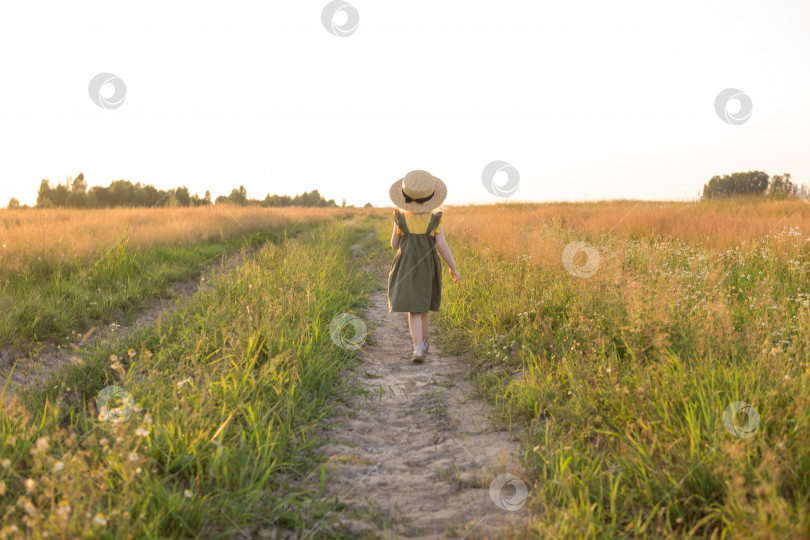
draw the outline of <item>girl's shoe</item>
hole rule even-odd
[[[425,361],[427,354],[427,346],[414,346],[412,357],[412,361],[415,363],[421,363]]]

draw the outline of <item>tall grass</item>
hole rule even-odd
[[[0,321],[0,344],[21,347],[38,340],[63,340],[69,336],[82,334],[94,325],[126,321],[131,313],[144,307],[148,299],[168,294],[167,285],[194,276],[217,258],[247,244],[258,244],[283,237],[286,226],[293,235],[314,223],[344,214],[342,210],[306,209],[267,210],[216,205],[212,207],[172,209],[62,210],[25,210],[0,212],[0,309],[5,315]]]
[[[343,535],[329,511],[334,507],[316,491],[302,487],[304,478],[317,473],[320,458],[310,429],[328,410],[327,401],[341,385],[339,371],[352,354],[334,345],[327,330],[332,316],[357,308],[368,279],[350,259],[348,245],[362,233],[334,222],[277,245],[270,244],[217,278],[191,301],[153,328],[144,329],[113,351],[98,347],[87,362],[53,376],[45,393],[20,395],[0,418],[0,508],[4,509],[1,538],[92,537],[107,538],[230,538],[238,534],[267,537],[316,533],[317,537]],[[97,410],[94,400],[102,389],[113,384],[131,394],[133,409],[119,401],[110,422],[109,411]]]
[[[741,248],[767,234],[777,232],[787,225],[810,232],[810,205],[798,199],[769,201],[753,197],[691,202],[663,202],[619,200],[590,203],[516,203],[450,208],[447,214],[448,233],[458,238],[469,238],[497,253],[508,255],[518,251],[522,254],[541,255],[542,239],[532,235],[536,228],[545,223],[576,232],[580,236],[595,238],[603,234],[640,240],[671,239],[700,244],[714,249]]]
[[[525,472],[537,518],[531,526],[536,535],[567,538],[642,537],[804,538],[810,535],[810,434],[810,292],[808,288],[810,245],[808,207],[801,202],[763,203],[732,201],[695,204],[611,203],[459,208],[446,212],[447,234],[464,280],[463,287],[447,287],[440,317],[445,346],[473,352],[479,388],[492,400],[504,421],[522,431]],[[562,250],[572,241],[587,241],[598,250],[600,264],[591,278],[575,277],[562,264]],[[738,438],[723,427],[723,410],[736,400],[753,404],[762,419],[751,438]]]
[[[278,230],[288,224],[306,221],[324,221],[348,211],[340,209],[301,208],[271,209],[222,205],[192,208],[128,208],[81,210],[67,209],[0,210],[0,277],[6,279],[23,274],[34,277],[51,274],[59,267],[94,261],[126,240],[132,247],[191,245],[243,236],[266,230]]]

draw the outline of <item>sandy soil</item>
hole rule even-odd
[[[429,331],[430,352],[426,363],[416,364],[410,361],[412,346],[405,313],[388,313],[387,298],[385,290],[372,294],[373,304],[364,315],[370,334],[361,352],[362,366],[345,375],[366,391],[349,399],[349,405],[321,431],[320,436],[329,441],[323,448],[329,458],[326,489],[349,507],[343,524],[374,538],[497,538],[520,536],[512,529],[528,519],[526,506],[514,512],[500,509],[490,496],[490,484],[496,476],[506,472],[522,477],[518,459],[519,445],[515,437],[495,426],[488,416],[491,408],[475,396],[464,359],[444,354],[436,342],[434,330]],[[506,487],[505,497],[514,499],[515,488]]]

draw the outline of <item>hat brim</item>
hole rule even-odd
[[[389,190],[389,196],[395,206],[403,210],[416,213],[432,211],[442,205],[447,195],[447,185],[441,180],[434,177],[435,181],[435,189],[433,197],[429,200],[423,203],[411,202],[406,202],[402,191],[402,185],[404,178],[398,180],[392,184]]]

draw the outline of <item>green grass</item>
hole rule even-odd
[[[438,321],[445,350],[469,352],[478,388],[494,405],[501,421],[522,433],[522,477],[530,487],[531,534],[557,538],[800,538],[810,536],[810,406],[810,300],[808,296],[808,241],[789,233],[766,238],[754,246],[724,251],[663,239],[585,238],[602,249],[602,263],[592,278],[575,278],[564,269],[558,256],[543,261],[490,255],[484,247],[449,239],[465,283],[457,288],[447,279]],[[324,224],[251,254],[154,327],[143,329],[112,351],[99,346],[85,354],[86,362],[53,375],[45,389],[21,394],[0,416],[0,537],[227,538],[239,533],[341,538],[351,534],[337,521],[344,509],[321,491],[323,463],[314,429],[343,389],[339,372],[354,356],[334,345],[327,332],[333,316],[359,309],[368,290],[379,286],[360,268],[392,258],[383,247],[390,233],[389,219],[360,225]],[[131,394],[135,407],[123,423],[100,419],[94,403],[99,391],[114,384]],[[751,438],[736,438],[723,427],[723,410],[735,400],[753,404],[762,420]],[[557,222],[539,232],[568,240],[581,240]],[[371,251],[356,259],[348,247],[357,242]],[[378,237],[364,240],[364,232],[374,226]],[[461,530],[462,523],[450,523],[447,531]]]
[[[494,404],[503,423],[522,432],[524,479],[530,487],[533,535],[558,538],[660,538],[721,537],[800,538],[810,536],[810,402],[810,318],[807,299],[808,288],[807,243],[783,234],[768,238],[752,249],[714,252],[700,246],[659,239],[630,240],[609,236],[587,239],[602,249],[602,264],[592,278],[577,278],[565,271],[558,253],[553,260],[533,261],[523,256],[495,257],[483,247],[449,240],[465,283],[461,287],[445,286],[441,312],[437,318],[446,350],[470,353],[479,390]],[[752,438],[733,437],[722,425],[723,410],[735,400],[753,404],[761,415],[761,424]],[[558,223],[541,232],[580,240]],[[378,226],[378,239],[386,238],[385,226]]]
[[[342,386],[340,371],[355,355],[334,345],[327,330],[333,316],[360,308],[370,278],[359,270],[364,259],[353,259],[348,246],[362,236],[363,228],[324,224],[277,245],[270,243],[222,275],[154,327],[143,329],[112,351],[97,346],[85,362],[53,375],[46,390],[21,395],[0,417],[0,460],[0,508],[4,508],[2,536],[21,537],[176,538],[229,538],[240,532],[319,537],[344,537],[348,533],[335,521],[340,509],[317,488],[322,457],[313,430]],[[134,406],[120,423],[102,419],[94,402],[101,389],[114,384],[131,394]],[[122,401],[118,413],[128,412]]]
[[[37,263],[33,262],[23,271],[6,276],[0,282],[0,309],[5,315],[0,321],[0,346],[27,347],[33,342],[48,340],[65,344],[93,326],[114,322],[126,323],[152,299],[170,296],[170,284],[197,276],[206,266],[242,247],[259,245],[268,241],[278,242],[284,239],[284,229],[250,233],[240,237],[188,245],[160,245],[138,248],[122,243],[107,250],[94,260],[62,260]],[[311,228],[311,224],[303,224],[295,228],[294,235]]]

